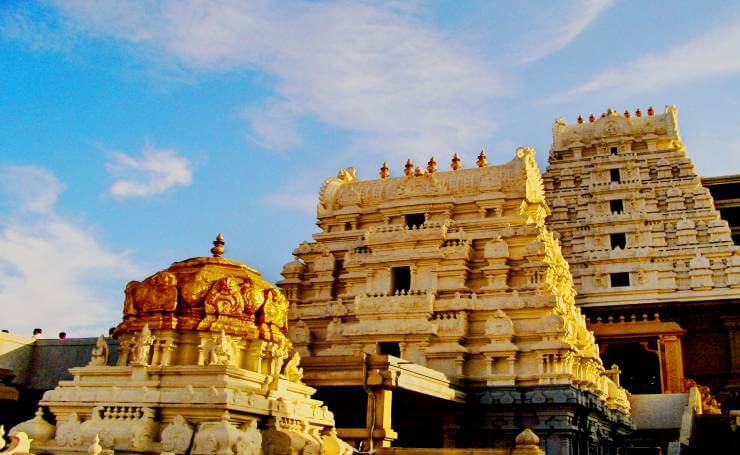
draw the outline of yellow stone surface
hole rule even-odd
[[[320,402],[310,397],[315,391],[301,382],[300,357],[287,338],[287,302],[280,291],[261,278],[258,272],[238,262],[222,258],[223,238],[219,236],[212,251],[215,257],[199,257],[176,263],[141,282],[132,282],[126,287],[123,322],[116,329],[119,346],[117,366],[108,366],[108,347],[101,336],[93,350],[90,365],[71,369],[74,378],[45,393],[40,403],[56,417],[56,429],[46,422],[41,414],[15,428],[31,436],[34,451],[50,453],[85,452],[99,443],[101,450],[152,453],[162,452],[204,454],[222,453],[257,454],[264,449],[276,454],[309,453],[351,453],[351,448],[335,436],[333,414]]]
[[[321,232],[294,250],[296,260],[285,265],[280,285],[291,304],[289,337],[300,354],[311,359],[380,354],[385,343],[397,343],[401,358],[444,374],[450,381],[479,387],[506,386],[569,385],[595,393],[610,408],[628,413],[626,394],[603,367],[593,336],[574,301],[575,293],[572,277],[558,242],[544,224],[549,211],[533,149],[519,148],[513,160],[501,166],[487,166],[484,153],[476,168],[462,169],[453,162],[452,171],[439,172],[430,164],[427,171],[407,163],[405,176],[391,178],[382,168],[380,180],[358,180],[353,169],[345,169],[322,185],[317,212]],[[407,279],[399,275],[407,273],[408,285],[402,290],[395,281]]]

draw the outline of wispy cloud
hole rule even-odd
[[[618,67],[610,68],[598,74],[590,80],[570,90],[551,97],[549,101],[559,101],[575,96],[617,89],[624,94],[638,93],[710,77],[740,73],[740,20],[730,23],[716,26],[710,31],[691,40],[661,52],[648,54]]]
[[[145,9],[139,2],[59,1],[57,2],[59,10],[86,32],[137,44],[175,58],[182,64],[193,68],[214,70],[238,68],[268,74],[274,82],[270,96],[261,107],[250,106],[246,117],[251,128],[251,139],[265,148],[282,149],[295,147],[301,143],[300,133],[294,127],[300,119],[307,118],[349,132],[355,149],[368,152],[428,158],[429,150],[456,150],[478,146],[494,127],[491,121],[492,98],[508,90],[497,70],[479,54],[445,32],[419,19],[413,7],[397,8],[390,2],[326,2],[160,1]]]
[[[120,293],[125,279],[138,274],[138,270],[130,261],[125,253],[115,252],[99,242],[93,229],[59,215],[54,207],[63,186],[51,173],[41,167],[0,165],[0,176],[12,178],[0,178],[0,200],[8,200],[7,211],[0,214],[0,313],[4,315],[1,328],[29,336],[33,327],[41,327],[48,336],[54,336],[57,331],[66,331],[72,335],[92,335],[106,331],[108,327],[118,321],[120,308]],[[106,292],[101,286],[112,285],[114,292]],[[17,311],[22,304],[24,311]]]
[[[550,4],[551,8],[555,7],[566,11],[565,15],[547,16],[546,20],[552,25],[546,28],[543,33],[534,33],[526,35],[537,38],[525,44],[523,53],[519,61],[520,65],[530,63],[563,49],[585,30],[606,10],[615,3],[615,0],[582,0],[561,4]]]
[[[181,186],[188,186],[192,183],[193,163],[189,160],[179,155],[175,149],[169,148],[156,148],[148,144],[143,147],[140,157],[136,157],[120,152],[111,152],[112,161],[106,164],[106,169],[115,179],[109,189],[110,194],[118,198],[137,197],[147,197],[162,193],[174,187]]]
[[[0,196],[4,196],[10,202],[10,206],[20,213],[27,212],[45,213],[50,211],[57,200],[59,194],[63,189],[61,182],[53,175],[44,169],[34,166],[24,166],[0,165]]]
[[[276,192],[265,196],[260,200],[263,204],[286,209],[296,210],[303,213],[315,215],[318,199],[316,195],[299,193]]]

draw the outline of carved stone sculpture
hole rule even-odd
[[[190,445],[193,433],[193,428],[182,415],[177,415],[170,424],[163,429],[160,437],[163,451],[172,452],[178,454],[182,454],[186,452]]]
[[[109,354],[109,348],[107,343],[103,335],[100,335],[96,342],[96,346],[92,349],[91,354],[91,359],[87,366],[103,366],[107,365]]]

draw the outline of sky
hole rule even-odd
[[[71,336],[94,336],[119,323],[125,282],[142,279],[178,260],[207,255],[217,232],[223,232],[228,256],[258,269],[269,281],[277,281],[295,246],[317,232],[315,207],[320,184],[343,167],[355,166],[359,178],[374,178],[384,160],[397,176],[408,158],[421,165],[434,155],[441,167],[457,152],[469,167],[484,148],[491,164],[509,162],[517,146],[534,146],[544,171],[555,118],[571,121],[594,112],[678,105],[680,133],[699,174],[707,176],[740,173],[740,6],[737,2],[619,1],[341,1],[71,0],[42,2],[6,0],[0,3],[0,328],[26,335],[39,326],[49,338],[64,330]]]

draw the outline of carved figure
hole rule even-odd
[[[311,335],[310,330],[306,323],[302,319],[293,324],[289,331],[289,336],[292,342],[296,344],[308,344],[311,340]]]
[[[156,338],[152,335],[148,325],[145,325],[141,331],[134,337],[133,342],[132,356],[130,362],[131,364],[146,365],[148,364],[150,350]]]
[[[126,285],[125,292],[125,298],[123,312],[124,318],[126,318],[138,315],[140,308],[137,308],[135,301],[135,290],[138,289],[141,283],[138,281],[131,281]]]
[[[298,366],[300,362],[300,356],[298,352],[294,352],[290,359],[283,368],[283,373],[289,381],[294,382],[301,382],[303,375],[303,369]]]
[[[109,354],[109,348],[107,343],[103,335],[100,335],[96,342],[96,346],[92,349],[91,354],[91,359],[87,366],[103,366],[107,365]]]
[[[172,452],[178,454],[185,453],[189,447],[193,432],[193,427],[187,423],[186,419],[181,415],[177,415],[170,424],[162,430],[161,437],[162,447],[163,451]]]
[[[263,298],[261,298],[261,293],[254,286],[252,281],[249,277],[245,277],[243,282],[239,286],[239,291],[244,302],[244,314],[249,315],[254,315],[257,310],[263,303]]]
[[[162,311],[171,312],[175,311],[177,304],[177,279],[175,275],[169,272],[162,271],[156,274],[136,287],[145,290],[140,293],[135,291],[135,299],[139,300],[138,305],[143,312],[157,312]]]
[[[227,337],[224,330],[222,330],[220,335],[217,340],[213,341],[210,347],[208,365],[226,365],[230,364],[233,354],[233,348],[231,343]]]
[[[236,281],[230,277],[225,277],[216,281],[207,295],[205,301],[205,310],[207,314],[219,314],[236,316],[241,315],[244,311],[244,300]]]
[[[327,326],[326,333],[326,341],[334,340],[342,336],[342,328],[341,319],[338,317],[334,317]]]
[[[240,429],[243,434],[239,439],[236,445],[236,449],[237,455],[262,455],[262,436],[257,426],[257,421],[253,420],[242,425]]]
[[[265,302],[258,312],[258,319],[260,335],[264,340],[273,340],[277,338],[281,338],[287,331],[288,303],[284,296],[276,288],[269,288],[264,290],[264,298]]]
[[[187,308],[193,308],[199,306],[202,302],[210,287],[211,283],[202,271],[195,275],[192,279],[185,282],[181,287],[181,298]]]

